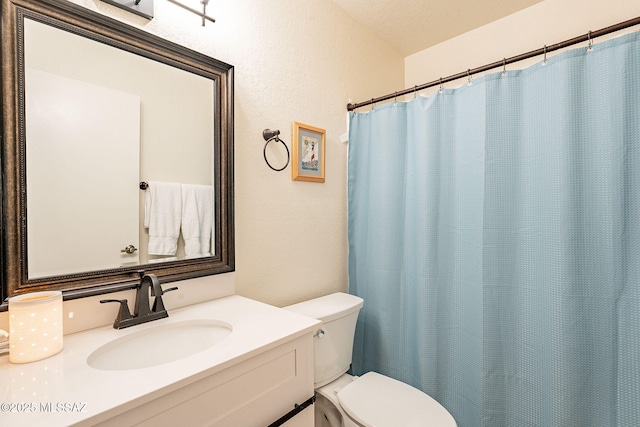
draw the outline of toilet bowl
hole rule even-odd
[[[375,372],[369,372],[359,377],[347,375],[351,362],[356,320],[363,303],[362,298],[344,293],[336,293],[283,308],[322,321],[314,333],[315,378],[314,385],[316,391],[315,414],[315,427],[414,427],[423,426],[456,427],[456,422],[443,406],[423,392],[406,384]]]

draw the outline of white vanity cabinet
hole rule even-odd
[[[117,331],[110,325],[64,336],[64,350],[55,356],[29,364],[10,364],[6,357],[0,359],[0,402],[6,403],[0,414],[0,426],[25,427],[45,425],[49,427],[88,426],[118,426],[189,427],[204,426],[227,427],[267,427],[309,400],[314,394],[313,332],[319,321],[239,296],[233,295],[173,310],[170,317]],[[231,325],[233,330],[224,340],[209,348],[174,361],[133,369],[100,369],[91,367],[88,362],[92,353],[109,343],[120,342],[131,333],[131,342],[147,330],[170,329],[173,324],[216,320]],[[314,427],[314,411],[311,405],[281,425],[287,427]],[[151,353],[167,351],[167,346],[150,343],[144,348]],[[56,411],[61,402],[79,410]]]
[[[310,333],[243,361],[220,372],[199,380],[169,393],[163,396],[101,423],[96,426],[139,426],[152,427],[167,426],[266,427],[293,409],[296,404],[301,404],[314,395],[313,382],[313,341]],[[313,404],[282,425],[288,427],[313,427]]]

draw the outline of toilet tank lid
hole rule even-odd
[[[328,295],[313,299],[285,307],[286,310],[317,319],[323,322],[327,322],[347,315],[361,309],[363,305],[363,299],[354,295],[343,293],[334,293]]]
[[[429,425],[444,427],[456,427],[456,422],[449,412],[434,399],[421,391],[407,384],[374,372],[369,372],[358,378],[340,390],[337,394],[338,399],[342,407],[349,416],[364,426],[389,427],[415,427]]]

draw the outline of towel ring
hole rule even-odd
[[[275,171],[281,171],[285,169],[288,165],[290,160],[290,153],[288,148],[284,141],[279,138],[280,130],[275,130],[265,129],[263,132],[263,137],[266,141],[263,150],[263,154],[265,161],[270,168]],[[287,160],[285,164],[282,168],[274,168],[269,162],[267,158],[266,151],[267,147],[270,142],[275,140],[281,142],[285,149],[287,153]]]

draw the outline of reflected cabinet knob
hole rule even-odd
[[[137,251],[137,249],[136,247],[132,245],[129,245],[120,251],[123,253],[132,254]]]

